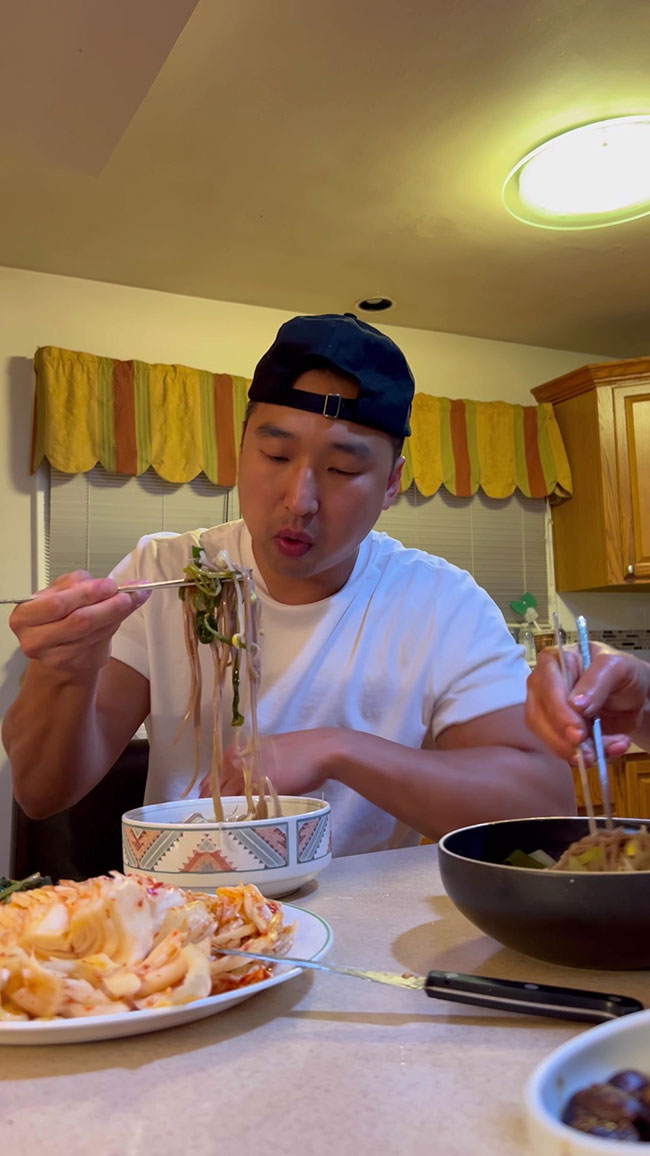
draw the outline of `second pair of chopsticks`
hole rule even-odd
[[[169,588],[179,588],[194,585],[193,579],[180,579],[178,580],[167,580],[118,585],[118,592],[137,592],[143,590],[153,590]],[[13,599],[0,599],[0,604],[7,605],[19,605],[33,600],[40,595],[32,594],[21,598]]]
[[[609,781],[602,737],[601,721],[597,716],[592,723],[592,735],[596,756],[606,827],[612,828],[612,811]],[[596,830],[595,815],[582,748],[577,746],[577,758],[581,784],[590,833],[594,834]],[[577,616],[576,623],[579,649],[583,671],[587,670],[591,662],[586,620],[583,616]],[[558,616],[555,612],[553,617],[555,637],[561,669],[566,682],[567,690],[570,694],[572,687],[565,660],[559,628]]]

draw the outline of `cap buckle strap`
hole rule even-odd
[[[338,418],[340,412],[342,399],[341,395],[337,394],[327,394],[324,398],[322,413],[323,416],[334,419]],[[330,399],[336,403],[335,412],[331,412],[329,407]]]

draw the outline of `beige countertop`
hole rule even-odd
[[[585,1027],[568,1022],[504,1014],[430,999],[423,994],[332,975],[306,973],[222,1013],[186,1026],[110,1042],[43,1047],[0,1047],[3,1109],[0,1115],[0,1150],[7,1156],[291,1156],[432,1156],[523,1156],[527,1151],[522,1095],[527,1076],[549,1051]],[[335,860],[315,884],[290,899],[328,919],[335,933],[329,962],[423,973],[433,967],[631,994],[650,1004],[650,977],[645,973],[608,973],[565,970],[524,958],[482,935],[456,911],[441,889],[435,846],[422,847]]]

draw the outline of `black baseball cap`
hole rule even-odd
[[[403,353],[390,338],[351,313],[294,317],[282,325],[273,344],[257,364],[248,394],[249,400],[279,404],[357,423],[399,438],[410,435],[409,416],[414,390],[414,379]],[[352,379],[359,387],[357,396],[351,399],[335,394],[315,394],[293,388],[294,383],[305,371],[318,368],[329,369]]]

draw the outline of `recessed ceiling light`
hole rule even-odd
[[[386,310],[390,308],[394,305],[394,301],[387,297],[376,296],[366,298],[358,301],[356,307],[362,310],[370,312],[378,312]]]
[[[502,193],[505,206],[512,215],[529,224],[552,229],[586,229],[606,226],[633,220],[650,213],[650,113],[603,120],[569,130],[542,144],[523,157],[513,168],[504,182]]]

